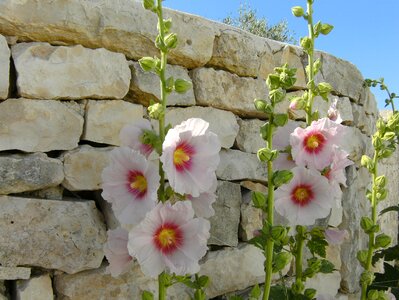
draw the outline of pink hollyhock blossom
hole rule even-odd
[[[178,194],[188,194],[194,197],[198,197],[202,193],[207,192],[212,186],[216,179],[215,171],[220,160],[219,153],[221,146],[219,139],[215,134],[207,130],[210,124],[199,118],[191,118],[169,130],[165,138],[163,145],[163,153],[160,159],[163,164],[164,170],[167,175],[170,185]]]
[[[309,225],[313,225],[316,219],[328,216],[333,202],[333,196],[327,179],[317,171],[312,169],[308,169],[304,167],[297,167],[291,170],[294,175],[292,180],[288,184],[280,186],[275,192],[275,208],[277,212],[288,220],[290,224]]]
[[[214,209],[213,209],[212,205],[216,200],[216,194],[215,194],[217,186],[217,181],[215,181],[215,182],[211,188],[208,192],[201,193],[198,197],[194,197],[190,195],[186,195],[187,199],[191,201],[195,214],[198,217],[208,218],[212,217],[215,213]]]
[[[127,125],[123,127],[120,133],[121,146],[127,146],[133,149],[138,151],[147,157],[152,153],[153,149],[152,145],[144,144],[142,141],[143,134],[147,131],[153,131],[150,121],[144,119],[140,119],[133,123]]]
[[[103,190],[102,197],[111,203],[115,214],[119,221],[123,224],[137,224],[144,218],[145,214],[155,206],[157,201],[157,191],[159,184],[159,178],[157,167],[151,163],[147,161],[145,157],[139,153],[127,147],[119,147],[111,151],[110,156],[110,163],[102,172]]]
[[[340,140],[345,132],[344,126],[333,122],[327,118],[324,118],[317,121],[312,122],[311,125],[304,129],[297,127],[290,137],[290,141],[292,148],[292,156],[297,165],[302,166],[306,166],[320,170],[322,170],[331,164],[334,149],[334,145],[340,145]]]
[[[106,268],[106,272],[111,274],[114,278],[126,272],[130,269],[132,265],[133,259],[129,254],[127,246],[128,242],[128,232],[124,229],[119,228],[107,231],[108,238],[106,243],[104,246],[104,253],[110,265]]]
[[[289,140],[290,140],[290,135],[298,126],[296,122],[289,120],[287,124],[283,127],[278,127],[274,135],[273,144],[274,148],[280,151],[279,157],[273,161],[273,165],[276,170],[289,170],[295,167],[296,165],[292,157],[291,152],[291,148]]]
[[[335,123],[341,124],[343,120],[337,108],[337,106],[338,98],[334,98],[334,99],[331,104],[327,112],[328,118],[332,121],[337,122]]]
[[[181,201],[172,205],[169,203],[160,203],[151,211],[146,216],[144,220],[129,233],[129,238],[128,247],[130,255],[136,258],[140,264],[143,273],[148,276],[155,277],[166,270],[177,275],[193,274],[198,272],[200,268],[198,261],[206,254],[207,248],[207,239],[209,238],[210,222],[201,218],[193,218],[194,214],[190,201]]]
[[[325,237],[328,243],[337,245],[342,244],[344,240],[349,238],[349,234],[347,230],[340,230],[336,228],[330,228],[325,230]]]

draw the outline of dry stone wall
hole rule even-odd
[[[0,300],[11,296],[22,299],[138,299],[144,289],[157,290],[156,282],[144,276],[136,264],[129,273],[116,279],[105,273],[106,262],[102,248],[106,238],[106,229],[118,226],[109,205],[100,196],[102,170],[107,164],[109,151],[120,144],[119,131],[126,124],[146,115],[145,107],[151,99],[159,98],[159,85],[155,76],[140,70],[137,61],[140,57],[156,55],[156,50],[152,41],[156,35],[155,16],[142,9],[141,3],[128,0],[68,1],[19,1],[5,0],[0,2],[0,122]],[[266,168],[258,162],[255,152],[263,145],[258,132],[263,117],[253,108],[252,99],[266,97],[267,90],[264,80],[274,67],[286,62],[297,69],[298,80],[291,96],[306,88],[304,66],[306,58],[302,50],[297,47],[261,38],[228,26],[167,9],[165,15],[172,18],[180,40],[178,47],[170,55],[169,74],[192,81],[193,87],[186,95],[171,95],[166,117],[173,126],[190,117],[201,117],[210,123],[210,128],[218,135],[222,145],[220,164],[218,168],[218,199],[214,206],[217,215],[211,219],[210,253],[203,259],[201,273],[211,276],[212,281],[207,291],[209,298],[240,291],[264,280],[263,256],[258,249],[246,243],[262,223],[262,214],[250,205],[250,192],[265,190]],[[351,131],[346,147],[355,164],[347,169],[348,187],[343,190],[342,209],[333,209],[328,223],[349,231],[350,237],[343,245],[329,248],[328,255],[339,271],[310,280],[309,285],[344,300],[357,292],[360,268],[354,258],[358,249],[367,243],[358,226],[360,218],[368,209],[365,193],[371,179],[360,165],[361,154],[371,152],[370,140],[378,113],[374,96],[362,86],[363,78],[354,65],[329,54],[318,52],[324,65],[317,79],[330,82],[334,88],[332,99],[339,98],[338,106],[344,121]],[[389,205],[398,193],[397,174],[398,162],[397,155],[385,163],[383,168],[391,179]],[[189,291],[178,285],[170,289],[170,299],[189,299]],[[387,215],[382,224],[393,236],[397,236],[397,218]],[[322,115],[327,111],[329,104],[318,100],[316,105]],[[282,111],[287,110],[287,101],[278,108]],[[298,114],[298,125],[304,116]]]

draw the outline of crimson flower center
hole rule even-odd
[[[129,191],[135,195],[139,199],[144,197],[147,192],[147,180],[143,173],[139,171],[130,171],[128,175],[128,187]]]
[[[158,228],[155,233],[153,238],[156,248],[164,254],[170,254],[176,250],[176,249],[182,245],[183,241],[183,234],[180,228],[176,224],[170,223],[165,223]]]
[[[291,200],[296,204],[300,206],[304,206],[308,204],[309,202],[313,200],[314,196],[314,194],[311,186],[306,184],[302,184],[297,186],[296,186],[293,190],[291,194]]]
[[[326,141],[326,139],[322,133],[317,131],[313,131],[308,134],[305,138],[303,143],[306,151],[312,153],[317,153],[321,151]]]
[[[183,142],[176,147],[176,148],[173,154],[173,162],[176,169],[179,172],[190,168],[192,163],[192,157],[195,153],[193,148],[190,144]]]

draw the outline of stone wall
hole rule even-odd
[[[119,130],[126,124],[144,116],[150,99],[159,98],[159,86],[156,76],[141,71],[136,59],[157,54],[153,41],[156,34],[155,16],[141,8],[141,3],[128,0],[67,1],[19,1],[5,0],[0,2],[0,94],[0,159],[0,262],[0,300],[11,295],[19,299],[139,299],[143,289],[157,290],[156,282],[143,276],[137,264],[130,272],[118,278],[105,274],[106,263],[102,249],[106,236],[106,228],[114,228],[117,224],[108,204],[100,198],[101,172],[108,160],[108,152],[119,143]],[[297,69],[298,80],[291,96],[306,87],[304,67],[306,57],[300,48],[254,36],[234,28],[183,13],[166,10],[165,15],[172,18],[180,40],[178,47],[170,55],[169,75],[193,81],[193,87],[186,95],[171,95],[166,118],[173,126],[190,117],[201,117],[210,123],[211,130],[218,134],[223,148],[217,174],[219,181],[215,208],[216,216],[211,219],[210,251],[202,262],[201,273],[210,275],[212,282],[207,291],[209,298],[245,289],[264,280],[261,251],[245,243],[261,225],[261,214],[250,205],[250,190],[264,190],[266,170],[258,161],[255,153],[263,144],[258,132],[263,116],[253,108],[253,98],[265,98],[267,90],[264,80],[274,67],[286,62]],[[367,172],[359,167],[361,154],[371,152],[370,139],[378,112],[374,96],[362,86],[363,78],[355,66],[331,55],[319,52],[324,67],[316,79],[331,82],[345,124],[350,126],[351,134],[346,147],[356,165],[347,168],[348,187],[343,190],[342,209],[332,211],[328,223],[348,230],[351,238],[342,245],[330,248],[328,254],[339,270],[332,274],[310,280],[309,285],[332,295],[339,294],[343,300],[357,291],[360,268],[355,260],[356,251],[367,242],[358,225],[360,218],[368,209],[364,194],[369,182]],[[170,299],[188,299],[189,293],[181,286],[174,286],[170,291]],[[396,237],[397,223],[395,216],[387,215],[382,224]],[[397,155],[384,165],[389,178],[397,175]],[[395,181],[391,183],[389,204],[399,192]],[[322,115],[326,113],[328,103],[316,101]],[[285,102],[278,109],[285,111],[289,102]]]

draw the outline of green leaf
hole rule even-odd
[[[393,261],[399,258],[399,244],[392,247],[380,250],[381,251],[376,252],[374,256],[373,257],[373,264],[375,264],[379,259],[384,258],[385,261]]]
[[[320,21],[318,21],[313,27],[315,37],[318,37],[321,31],[322,27],[322,25]]]
[[[282,113],[284,114],[275,114],[273,120],[273,124],[278,127],[282,127],[286,125],[288,121],[288,114]]]
[[[153,300],[154,298],[153,294],[151,292],[147,291],[143,291],[141,299],[144,300]]]
[[[321,265],[319,271],[319,272],[324,273],[332,273],[335,269],[334,264],[328,260],[324,259],[321,260]]]
[[[267,241],[267,237],[262,231],[259,236],[256,236],[248,241],[251,244],[262,250],[265,250],[266,243]]]
[[[327,257],[326,256],[326,247],[328,246],[328,242],[324,239],[313,237],[307,242],[307,246],[311,253],[314,255],[316,254],[323,258]]]
[[[281,88],[277,88],[279,89],[274,89],[269,91],[269,97],[270,99],[273,104],[276,104],[284,100],[286,95],[286,91]]]
[[[269,74],[266,80],[266,83],[270,91],[273,90],[279,89],[280,87],[280,79],[279,75],[275,74]]]
[[[256,284],[252,289],[249,296],[250,298],[250,300],[254,300],[252,299],[258,300],[261,295],[261,290],[258,284]]]
[[[291,299],[291,297],[290,298],[288,296],[290,295],[291,296],[291,293],[290,292],[286,286],[279,285],[275,285],[271,287],[270,291],[269,300],[279,300],[286,299]]]
[[[269,124],[271,123],[268,122],[265,122],[260,128],[260,134],[263,140],[264,139],[266,141],[268,140],[268,136],[269,126],[274,126]]]
[[[390,206],[382,210],[381,211],[379,215],[381,216],[382,215],[388,212],[394,211],[395,212],[399,212],[399,205],[397,206]]]

